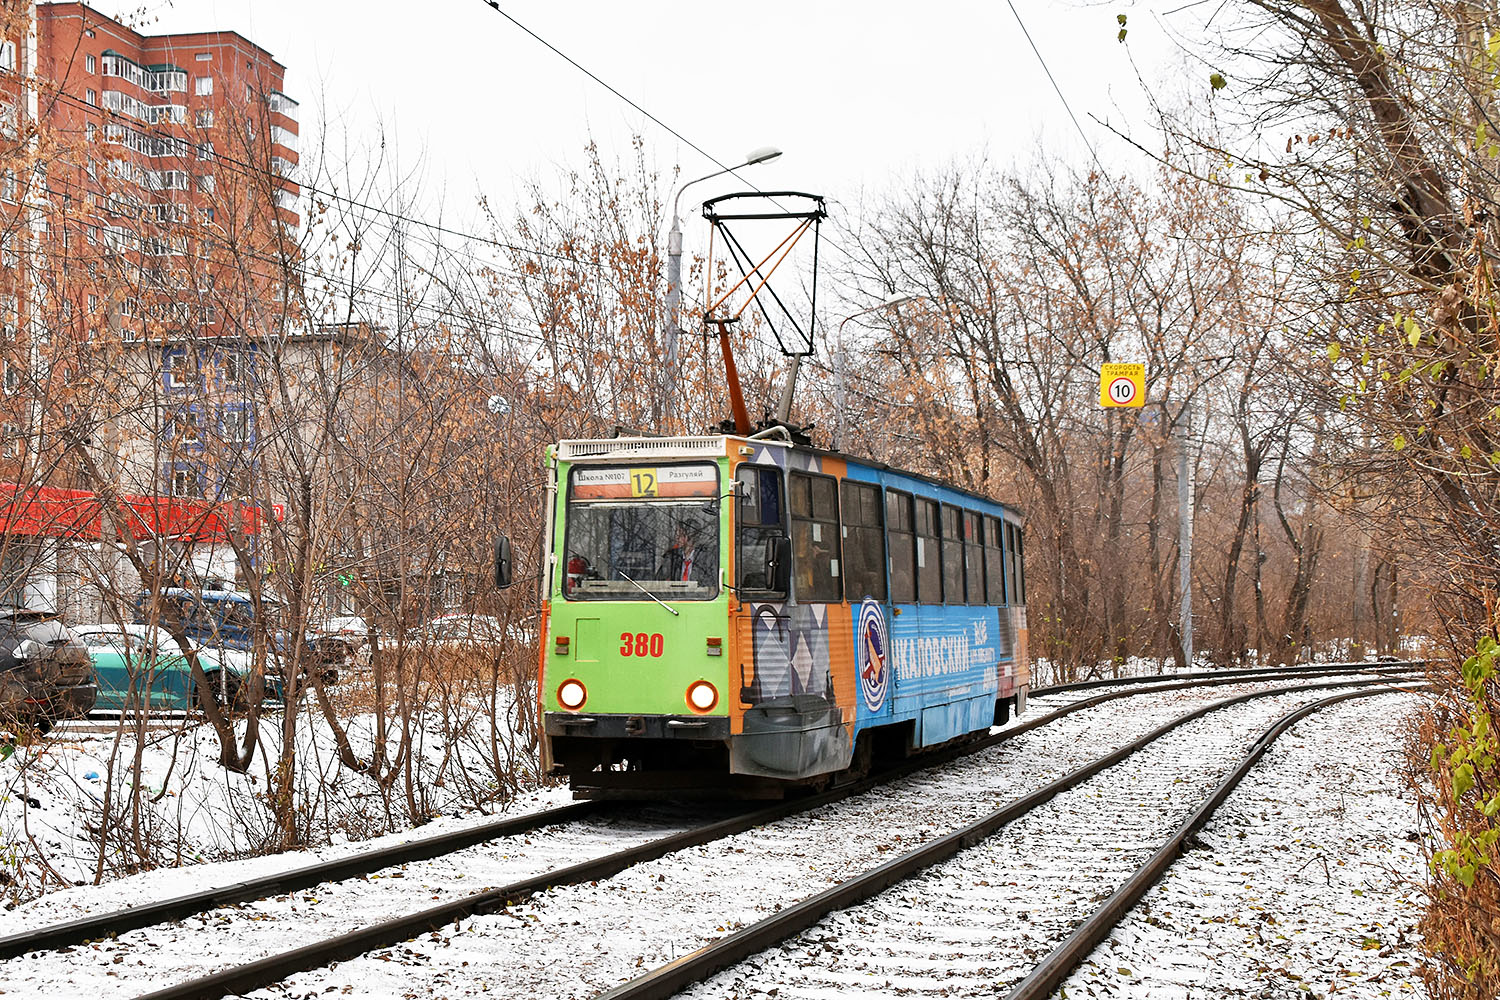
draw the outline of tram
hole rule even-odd
[[[865,772],[877,757],[910,754],[979,732],[1024,710],[1029,684],[1022,517],[1013,508],[920,475],[809,446],[782,425],[755,433],[569,440],[548,448],[539,692],[544,767],[567,777],[578,797],[715,794],[767,798]]]

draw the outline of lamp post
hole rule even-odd
[[[891,296],[881,302],[843,317],[838,326],[835,365],[837,383],[835,403],[835,434],[832,444],[835,451],[842,446],[846,387],[847,364],[843,333],[844,326],[852,320],[870,313],[899,306],[922,296],[906,293],[900,293]],[[783,408],[789,413],[791,388],[796,376],[796,359],[794,359],[794,368],[789,378],[787,390],[783,400]]]
[[[767,162],[782,156],[782,150],[768,146],[756,149],[747,154],[745,162],[692,180],[680,186],[674,196],[672,218],[668,236],[668,271],[665,381],[656,421],[659,428],[663,414],[670,410],[675,390],[677,371],[681,277],[682,236],[678,209],[682,193],[690,186],[748,166]]]

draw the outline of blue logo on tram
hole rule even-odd
[[[862,664],[859,675],[860,688],[865,705],[870,713],[879,713],[883,707],[889,687],[890,673],[888,662],[890,642],[882,605],[874,599],[865,599],[861,606],[858,620],[857,639],[860,648]]]

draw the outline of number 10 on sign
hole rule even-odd
[[[1101,366],[1100,381],[1100,405],[1104,407],[1142,407],[1145,401],[1145,378],[1144,365],[1139,363],[1108,363]]]

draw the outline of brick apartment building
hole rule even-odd
[[[268,338],[284,334],[295,297],[298,139],[297,104],[284,93],[285,68],[265,50],[234,31],[144,35],[82,3],[6,4],[0,16],[0,488],[69,491],[70,500],[100,484],[81,478],[75,463],[54,459],[65,427],[88,425],[88,439],[106,456],[110,486],[133,497],[185,504],[246,496],[256,435],[253,392],[260,353]],[[0,590],[24,575],[28,602],[59,604],[59,579],[68,576],[66,545],[49,545],[49,519],[61,526],[55,536],[83,542],[74,515],[49,516],[44,495],[32,492],[25,503],[27,518],[8,518],[0,495]]]

